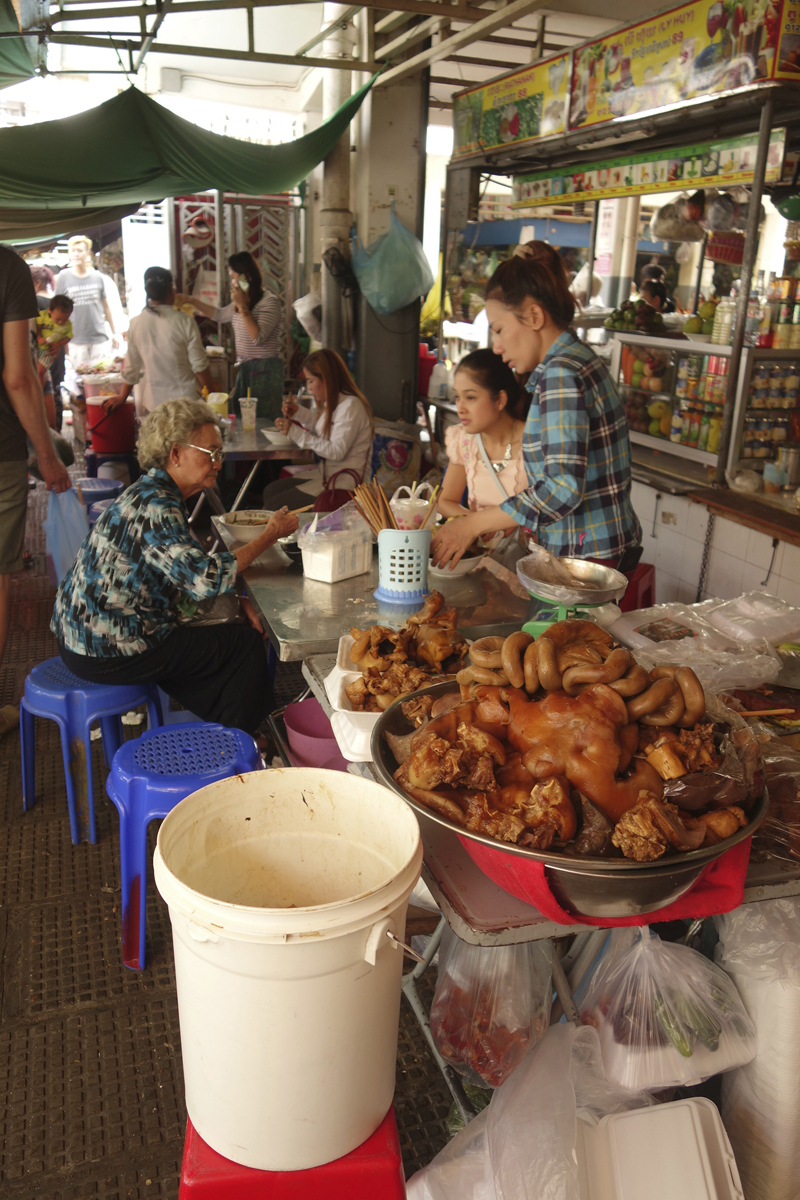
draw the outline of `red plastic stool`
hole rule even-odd
[[[188,1120],[178,1200],[405,1200],[406,1192],[400,1146],[393,1106],[376,1132],[366,1141],[348,1155],[322,1166],[306,1170],[282,1172],[261,1171],[239,1165],[219,1155],[202,1140]]]
[[[650,564],[640,562],[633,572],[627,575],[628,581],[628,588],[620,603],[621,612],[628,612],[655,605],[655,567]]]

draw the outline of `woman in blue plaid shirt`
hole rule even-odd
[[[517,247],[514,256],[499,266],[486,287],[486,309],[495,352],[518,374],[531,373],[526,386],[532,397],[523,438],[523,456],[530,487],[501,504],[449,521],[435,537],[432,552],[437,565],[456,564],[475,538],[508,527],[510,517],[555,555],[590,558],[631,572],[641,552],[641,529],[631,504],[630,442],[624,409],[606,365],[569,328],[576,307],[558,251],[541,241]]]

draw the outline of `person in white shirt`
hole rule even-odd
[[[121,375],[124,382],[120,391],[106,400],[103,405],[110,411],[124,403],[137,383],[141,383],[141,407],[148,413],[170,399],[199,399],[203,387],[211,390],[212,385],[208,362],[198,328],[193,318],[173,307],[175,293],[171,271],[157,266],[146,269],[144,277],[147,307],[131,321],[127,337],[128,349]]]
[[[71,366],[76,370],[82,366],[92,366],[106,359],[111,359],[119,341],[118,319],[114,316],[114,307],[121,313],[118,290],[113,280],[93,267],[91,239],[80,234],[69,239],[68,248],[70,267],[62,270],[55,281],[55,294],[67,295],[73,302],[72,324],[73,334],[68,351]]]
[[[310,393],[316,404],[316,411],[300,406],[292,398],[283,402],[283,417],[276,419],[276,427],[300,447],[312,450],[323,460],[310,474],[277,481],[268,485],[264,492],[265,509],[301,507],[317,497],[329,486],[352,493],[357,485],[369,478],[374,434],[374,417],[370,404],[355,383],[341,357],[332,350],[323,349],[310,354],[304,366],[304,377]]]

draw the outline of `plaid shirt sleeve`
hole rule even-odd
[[[543,467],[543,476],[535,481],[529,490],[512,497],[500,506],[518,523],[533,531],[540,525],[545,525],[565,518],[582,504],[585,496],[585,479],[589,448],[590,423],[586,409],[582,381],[570,368],[556,360],[546,367],[539,382],[540,434],[540,456]]]

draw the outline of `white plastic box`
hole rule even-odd
[[[361,529],[330,531],[314,535],[313,546],[302,546],[303,573],[308,579],[332,583],[368,572],[372,565],[373,547],[371,533],[365,528]]]
[[[745,1200],[733,1153],[718,1111],[711,1101],[704,1098],[691,1098],[656,1106],[612,1114],[593,1124],[587,1115],[577,1121],[577,1154],[581,1200]]]

